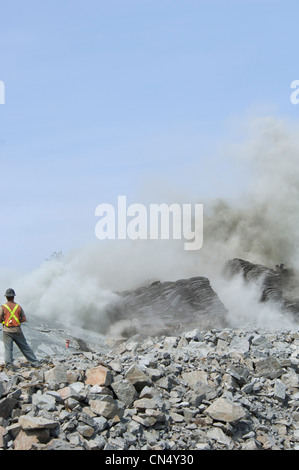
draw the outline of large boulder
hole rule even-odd
[[[209,280],[205,277],[195,277],[188,279],[182,279],[173,282],[169,281],[163,282],[157,281],[132,290],[119,293],[119,301],[111,309],[109,313],[110,320],[113,326],[109,332],[109,336],[121,331],[123,336],[130,336],[135,333],[156,334],[174,334],[194,328],[209,329],[225,326],[226,309],[212,288]]]
[[[226,262],[223,269],[223,275],[228,281],[236,276],[241,276],[246,283],[253,283],[257,286],[259,294],[259,300],[262,302],[274,302],[284,311],[292,315],[294,319],[299,320],[298,277],[293,269],[285,268],[284,264],[276,265],[273,269],[260,264],[255,264],[239,258],[234,258]]]

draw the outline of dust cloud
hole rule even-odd
[[[109,324],[109,305],[117,300],[119,291],[136,287],[153,280],[173,280],[195,276],[208,276],[212,286],[228,310],[228,317],[234,328],[251,324],[262,326],[292,327],[291,321],[282,317],[278,307],[259,303],[255,285],[245,286],[241,278],[228,282],[222,279],[221,270],[226,260],[233,258],[241,258],[270,267],[282,263],[299,271],[298,237],[299,233],[299,135],[296,126],[273,117],[254,119],[248,124],[245,137],[237,143],[233,142],[225,149],[235,160],[247,173],[246,191],[234,200],[228,199],[206,200],[200,193],[200,173],[198,179],[198,203],[204,203],[204,233],[203,246],[199,251],[187,252],[183,250],[183,241],[173,240],[118,240],[96,241],[90,246],[65,254],[62,258],[46,261],[37,269],[25,275],[18,276],[7,272],[1,272],[0,279],[3,291],[10,286],[17,291],[17,299],[28,313],[100,331]]]

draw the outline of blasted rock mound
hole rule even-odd
[[[183,279],[172,282],[162,282],[158,281],[136,289],[119,293],[120,299],[110,312],[109,316],[113,326],[109,334],[114,335],[119,327],[123,336],[129,336],[137,332],[143,332],[147,334],[176,334],[191,328],[207,329],[216,327],[221,328],[225,326],[226,309],[212,288],[209,280],[204,277],[195,277],[188,279]]]
[[[80,328],[79,326],[73,325],[64,325],[52,320],[51,321],[32,315],[27,315],[27,321],[22,324],[22,330],[28,342],[33,349],[38,359],[55,356],[66,357],[82,352],[105,352],[109,349],[104,336],[96,332]],[[0,364],[4,363],[4,344],[0,340]],[[14,359],[24,358],[18,347],[14,346]],[[67,339],[69,342],[69,347],[65,347]],[[2,340],[2,332],[1,337]]]
[[[259,264],[255,264],[239,258],[234,258],[226,262],[223,270],[223,274],[226,279],[231,279],[235,276],[241,276],[248,283],[255,283],[258,287],[260,294],[260,302],[274,302],[281,307],[281,309],[292,316],[295,320],[299,321],[299,308],[298,285],[298,280],[297,276],[293,270],[285,268],[284,264],[276,265],[274,269]]]

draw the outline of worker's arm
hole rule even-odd
[[[4,320],[4,314],[3,309],[1,304],[0,311],[0,322],[1,324]]]
[[[24,312],[23,308],[21,308],[20,319],[20,323],[26,322],[26,316]]]

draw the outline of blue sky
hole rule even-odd
[[[37,266],[54,251],[68,251],[95,241],[95,207],[102,202],[115,203],[118,195],[126,195],[131,202],[143,202],[142,197],[165,195],[169,189],[171,196],[177,191],[198,198],[228,196],[238,189],[231,162],[217,153],[223,142],[233,138],[233,123],[239,122],[248,114],[272,115],[298,121],[299,107],[290,103],[290,82],[299,78],[298,61],[298,1],[288,0],[84,0],[12,0],[0,3],[0,78],[5,84],[5,104],[0,106],[1,236],[0,253],[1,265],[19,269],[27,269]]]

